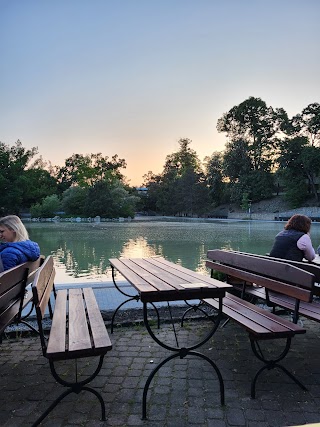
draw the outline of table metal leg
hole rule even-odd
[[[194,350],[204,344],[213,336],[219,325],[220,320],[222,316],[222,297],[219,300],[219,311],[212,328],[202,340],[189,347],[178,347],[178,342],[176,338],[177,348],[169,345],[162,341],[155,335],[150,326],[147,313],[148,309],[148,305],[144,301],[143,306],[144,322],[147,330],[154,341],[167,350],[175,352],[166,358],[157,365],[148,376],[146,383],[144,387],[142,403],[142,420],[147,418],[146,410],[147,402],[147,395],[150,384],[153,378],[162,366],[171,360],[178,357],[182,359],[189,355],[199,357],[207,361],[214,369],[218,377],[220,388],[220,396],[221,404],[223,405],[225,401],[224,392],[224,385],[221,373],[217,366],[210,358],[199,352]]]
[[[115,310],[112,316],[111,323],[111,333],[113,333],[115,316],[121,307],[127,303],[134,300],[138,302],[140,298],[139,294],[135,295],[131,295],[123,291],[117,284],[115,278],[115,268],[111,265],[112,271],[112,278],[114,285],[116,288],[120,293],[128,298],[120,304],[119,305]],[[160,327],[160,319],[159,312],[156,306],[152,303],[151,303],[153,307],[155,310],[157,318],[158,330]]]

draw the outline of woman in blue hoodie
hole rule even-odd
[[[0,218],[0,238],[2,242],[0,245],[0,272],[4,271],[28,261],[35,261],[40,255],[40,249],[38,244],[30,240],[26,229],[19,217],[14,215],[11,215]]]

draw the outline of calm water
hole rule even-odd
[[[223,248],[264,254],[270,250],[275,236],[284,227],[284,223],[262,222],[226,222],[218,221],[208,223],[162,222],[104,223],[97,225],[89,224],[65,223],[27,224],[31,239],[38,242],[44,255],[53,254],[57,270],[56,283],[89,282],[99,282],[111,278],[111,270],[107,259],[115,257],[140,257],[160,255],[171,261],[182,265],[195,271],[206,272],[205,261],[207,249]],[[312,224],[311,237],[315,248],[320,244],[320,224]]]

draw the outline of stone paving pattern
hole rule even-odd
[[[292,426],[320,422],[320,401],[319,324],[305,320],[307,334],[294,337],[291,350],[284,363],[309,389],[305,392],[280,371],[276,370],[264,372],[258,380],[256,400],[250,399],[250,386],[253,375],[262,366],[252,353],[248,336],[244,329],[230,321],[225,327],[218,329],[213,338],[200,348],[202,352],[213,359],[221,371],[225,386],[225,405],[221,406],[217,376],[211,366],[203,359],[192,357],[174,359],[162,367],[153,379],[148,393],[147,420],[141,420],[143,386],[149,373],[169,352],[161,347],[152,340],[142,323],[116,327],[111,337],[113,349],[106,355],[102,370],[92,385],[101,392],[106,405],[107,422],[100,421],[100,407],[94,395],[90,393],[71,394],[57,406],[43,422],[43,426],[53,427],[66,426],[92,426],[201,427],[245,426],[250,427],[277,427]],[[53,379],[46,359],[42,356],[39,337],[18,333],[14,336],[2,341],[0,356],[1,387],[0,425],[4,427],[30,426],[35,420],[64,389]],[[208,321],[198,319],[187,322],[183,328],[176,324],[180,344],[193,342],[208,330]],[[172,325],[165,322],[157,333],[159,337],[173,343]],[[78,368],[84,375],[94,363],[94,359],[85,359]],[[71,373],[74,362],[61,362],[62,372],[66,378]],[[281,349],[280,340],[266,342],[270,351]]]

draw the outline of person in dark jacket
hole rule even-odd
[[[11,215],[0,218],[0,238],[2,242],[0,245],[0,272],[4,271],[28,261],[35,261],[40,255],[40,249],[37,243],[30,240],[29,239],[28,233],[24,225],[18,216]]]
[[[286,224],[284,230],[277,234],[271,251],[269,255],[273,257],[297,261],[302,261],[305,257],[310,263],[315,257],[315,252],[310,237],[311,219],[304,215],[300,215],[296,214],[291,217]]]

